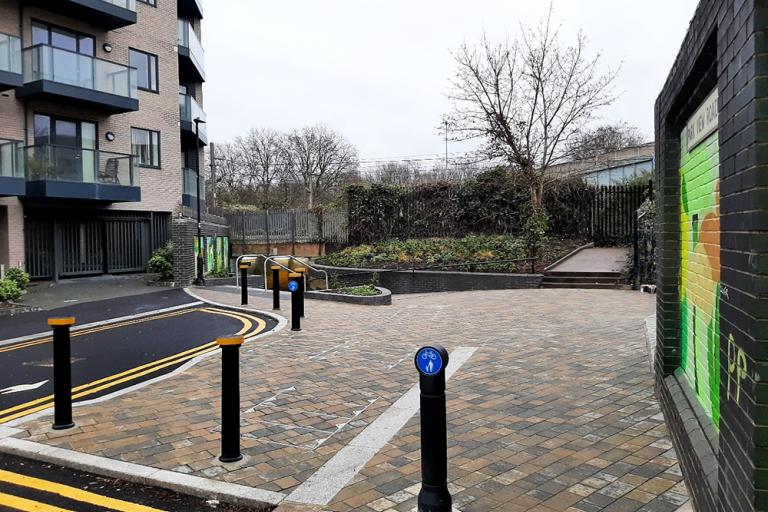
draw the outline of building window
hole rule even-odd
[[[90,56],[95,56],[95,40],[93,36],[76,32],[71,30],[35,21],[32,24],[32,45],[47,45],[72,52]]]
[[[154,7],[156,7],[156,0],[136,0],[142,3],[144,3]]]
[[[130,66],[138,69],[137,78],[138,88],[145,91],[158,92],[158,60],[156,55],[151,54],[132,49],[130,49]]]
[[[160,168],[160,132],[136,128],[132,128],[132,153],[137,160],[138,165],[145,167]]]

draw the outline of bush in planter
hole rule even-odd
[[[0,280],[0,302],[12,302],[17,300],[22,296],[22,291],[15,281],[8,279]]]
[[[158,248],[153,254],[148,263],[149,272],[159,274],[160,280],[165,281],[169,281],[173,279],[173,246],[169,243],[164,247]]]
[[[18,267],[11,267],[6,273],[5,278],[16,283],[21,290],[25,290],[30,281],[30,276],[22,268]]]

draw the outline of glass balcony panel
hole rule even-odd
[[[102,0],[118,7],[124,8],[136,12],[136,0]]]
[[[41,80],[46,80],[115,95],[134,99],[138,99],[137,78],[137,70],[127,66],[45,45],[38,45],[24,49],[23,54],[24,83],[28,83]]]
[[[21,43],[20,38],[0,33],[0,71],[3,71],[18,74],[22,74]]]
[[[4,140],[0,138],[0,177],[5,177],[20,178],[24,177],[23,156],[23,144],[19,141]]]
[[[26,181],[37,181],[41,180],[64,181],[105,185],[138,186],[138,174],[134,172],[134,157],[129,155],[82,148],[48,145],[37,145],[24,148],[24,158],[26,165]]]
[[[184,168],[183,171],[183,194],[196,198],[197,196],[197,174],[194,169]],[[201,198],[205,198],[205,180],[201,178],[200,185]]]
[[[205,52],[204,51],[202,45],[192,27],[190,22],[186,20],[180,19],[178,21],[178,45],[189,49],[191,58],[197,63],[200,69],[204,69]]]
[[[199,118],[205,122],[207,119],[206,115],[202,108],[199,104],[191,95],[179,94],[180,121],[193,123],[192,129],[194,132],[194,119]],[[205,139],[207,135],[206,123],[200,123],[199,126],[200,136]]]

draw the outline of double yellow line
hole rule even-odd
[[[157,509],[97,494],[54,482],[7,471],[0,469],[0,481],[13,486],[27,488],[62,497],[71,500],[94,505],[98,507],[121,512],[162,512]],[[72,512],[66,509],[10,494],[0,493],[0,504],[15,510],[27,512]]]
[[[215,350],[217,346],[215,340],[205,344],[165,358],[161,359],[73,388],[72,393],[72,401],[86,397],[157,372],[170,366],[178,365]],[[243,323],[243,327],[235,334],[250,337],[262,332],[266,327],[266,323],[260,318],[250,315],[212,308],[198,308],[200,309],[185,310],[180,314],[198,311],[230,317],[239,320]],[[29,402],[8,408],[0,411],[0,424],[5,423],[48,408],[53,404],[53,394]],[[112,329],[124,324],[113,324]]]

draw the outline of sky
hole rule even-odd
[[[204,102],[209,124],[209,138],[216,143],[228,142],[252,128],[270,128],[285,131],[320,122],[340,132],[359,149],[361,160],[390,160],[442,154],[446,146],[437,128],[442,115],[451,109],[446,97],[456,66],[451,53],[463,43],[475,44],[486,34],[492,42],[516,38],[522,27],[536,25],[549,8],[545,0],[204,0],[203,40],[208,80],[204,87]],[[620,99],[600,113],[601,122],[624,121],[639,128],[650,141],[653,137],[653,105],[679,49],[698,0],[554,0],[554,20],[560,24],[563,43],[573,42],[580,28],[587,35],[589,52],[601,54],[605,68],[621,68],[615,87]],[[450,143],[451,155],[477,148],[477,142]]]

